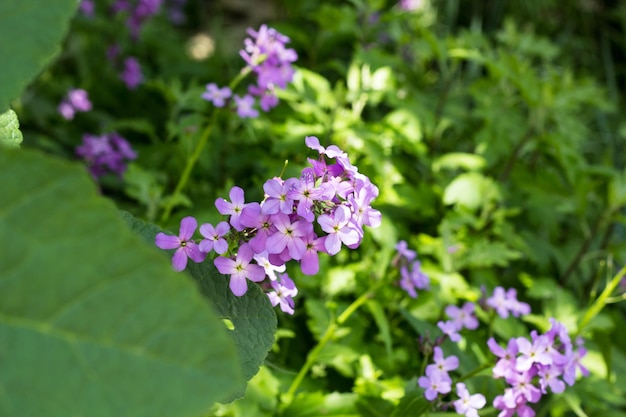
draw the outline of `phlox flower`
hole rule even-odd
[[[294,303],[293,298],[299,293],[293,281],[289,278],[287,274],[279,274],[279,280],[272,281],[270,285],[275,290],[267,294],[273,306],[279,305],[281,310],[286,313],[293,315],[294,313]]]
[[[301,258],[301,270],[306,275],[315,275],[319,270],[319,259],[318,252],[325,252],[324,241],[325,243],[325,237],[318,237],[313,233],[308,233],[303,238],[305,245],[305,250]]]
[[[517,300],[517,293],[515,289],[511,288],[505,291],[503,287],[499,286],[495,288],[491,297],[487,298],[486,303],[489,306],[495,309],[498,315],[503,318],[507,318],[511,313],[514,317],[518,317],[521,315],[525,315],[530,314],[530,307],[527,303],[521,302]]]
[[[265,272],[264,268],[258,265],[250,263],[254,255],[252,250],[246,243],[240,246],[234,259],[220,256],[214,259],[214,264],[220,273],[226,275],[230,275],[229,287],[235,296],[243,296],[247,291],[247,279],[255,282],[259,282],[265,280]]]
[[[248,242],[255,253],[260,253],[266,250],[267,238],[273,234],[277,230],[273,225],[273,220],[271,215],[263,214],[259,203],[254,202],[245,205],[243,208],[239,217],[239,223],[243,226],[256,230],[256,232],[252,238]]]
[[[499,345],[498,345],[492,336],[487,342],[488,347],[493,354],[500,358],[492,370],[494,378],[503,378],[508,370],[516,370],[516,359],[518,352],[518,350],[516,338],[510,338],[506,350]]]
[[[197,220],[193,217],[189,216],[181,219],[179,234],[178,236],[170,235],[161,232],[156,235],[155,242],[156,246],[162,249],[176,249],[172,259],[172,266],[174,270],[181,271],[185,269],[188,257],[198,263],[204,261],[206,254],[201,251],[196,243],[191,239],[197,227]]]
[[[442,373],[432,368],[426,371],[426,376],[419,377],[418,384],[420,387],[425,389],[425,398],[429,401],[433,401],[440,394],[448,394],[451,390],[451,381],[449,377],[446,373]]]
[[[277,178],[273,178],[265,182],[263,186],[266,198],[261,207],[261,212],[265,214],[275,214],[279,213],[288,214],[292,214],[293,210],[294,200],[289,195],[290,189],[299,181],[295,178],[289,178],[283,181]]]
[[[72,120],[77,112],[89,112],[92,108],[92,104],[89,99],[87,91],[83,89],[69,89],[66,96],[58,106],[58,111],[61,115],[61,116],[67,120]]]
[[[325,242],[325,248],[330,255],[334,255],[340,251],[342,242],[347,246],[351,247],[360,243],[360,237],[357,231],[349,225],[351,214],[349,210],[346,206],[341,205],[337,207],[332,215],[326,214],[319,216],[318,222],[324,232],[328,233]]]
[[[406,241],[402,240],[397,243],[395,247],[399,255],[405,258],[406,258],[406,260],[410,261],[416,258],[417,254],[414,250],[408,249],[408,245]]]
[[[233,97],[235,101],[237,114],[242,118],[255,118],[259,116],[259,112],[253,107],[255,102],[253,96],[249,95],[245,95],[242,97],[235,95]]]
[[[454,404],[457,414],[462,414],[468,417],[478,417],[477,410],[483,408],[486,403],[486,398],[481,393],[470,395],[464,383],[456,383],[457,394],[460,398],[454,401]]]
[[[315,218],[315,215],[312,209],[315,201],[320,199],[321,195],[321,190],[315,186],[313,175],[303,175],[300,180],[292,184],[291,188],[287,194],[287,197],[292,200],[298,202],[296,211],[298,215],[309,222],[313,222]]]
[[[305,244],[302,238],[312,231],[312,224],[302,220],[298,220],[294,222],[291,221],[289,216],[280,213],[273,216],[274,226],[276,230],[267,240],[266,247],[269,254],[276,254],[280,253],[287,248],[290,257],[296,260],[300,260],[303,254],[306,249]]]
[[[224,254],[228,249],[228,244],[224,236],[230,231],[230,225],[226,222],[220,222],[215,227],[211,224],[207,223],[200,226],[200,234],[205,237],[199,244],[200,251],[207,253],[213,250],[218,254]]]
[[[458,332],[460,330],[454,321],[438,321],[437,325],[443,333],[449,337],[452,342],[457,342],[461,340],[461,336]]]
[[[275,281],[278,279],[277,272],[281,273],[286,271],[286,264],[276,265],[272,264],[269,260],[269,256],[266,250],[260,253],[256,253],[253,257],[257,264],[264,268],[265,272],[267,276],[271,281]]]
[[[143,81],[143,76],[139,62],[135,57],[127,57],[124,62],[124,66],[121,74],[120,75],[121,80],[126,84],[127,88],[133,90],[137,88]]]
[[[445,311],[449,318],[453,320],[459,330],[465,328],[473,330],[477,328],[479,324],[477,319],[474,313],[475,307],[474,303],[467,302],[460,308],[454,305],[450,305],[446,307]]]
[[[220,214],[230,216],[229,222],[236,230],[241,231],[244,229],[243,225],[240,223],[239,218],[243,209],[246,205],[244,201],[244,190],[237,186],[233,186],[229,192],[230,202],[220,197],[215,200],[215,205]]]
[[[220,88],[214,83],[210,83],[206,85],[206,92],[202,94],[202,98],[210,102],[217,107],[223,107],[227,99],[231,97],[232,92],[228,86]]]
[[[452,355],[446,358],[443,354],[443,350],[438,345],[434,349],[434,355],[433,357],[434,363],[427,366],[426,370],[428,373],[428,369],[431,368],[431,372],[439,372],[446,373],[450,371],[454,370],[458,368],[459,362],[458,357]]]

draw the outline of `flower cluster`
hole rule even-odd
[[[401,278],[399,283],[401,288],[405,290],[411,298],[417,298],[417,289],[428,289],[430,280],[428,276],[422,270],[420,261],[416,259],[417,255],[415,251],[408,249],[407,241],[399,241],[396,246],[397,253],[392,265],[399,267]]]
[[[548,393],[548,387],[552,393],[560,393],[565,390],[566,384],[571,386],[575,382],[577,370],[581,371],[584,376],[588,376],[588,370],[580,363],[580,359],[586,354],[582,339],[578,339],[575,348],[564,325],[551,318],[551,329],[544,334],[539,335],[536,331],[531,332],[530,339],[522,337],[512,338],[508,341],[506,349],[497,344],[494,338],[488,339],[488,345],[491,352],[499,358],[493,370],[493,378],[503,378],[507,385],[504,394],[496,397],[493,403],[494,407],[500,410],[499,417],[510,417],[516,413],[520,416],[527,417],[532,417],[536,414],[528,404],[538,402],[544,394]]]
[[[295,50],[285,47],[290,38],[263,24],[258,31],[248,28],[249,38],[244,39],[244,48],[239,52],[246,63],[246,68],[256,75],[256,84],[249,85],[247,93],[242,96],[234,95],[229,87],[218,87],[215,83],[206,84],[207,91],[201,96],[206,100],[211,102],[217,107],[224,107],[224,101],[232,96],[235,103],[237,114],[242,118],[253,118],[258,117],[259,113],[255,106],[258,98],[259,107],[266,113],[278,104],[279,100],[275,93],[277,88],[284,89],[293,78],[294,70],[291,64],[298,59]]]
[[[114,173],[121,177],[126,170],[128,161],[136,159],[137,155],[128,142],[122,137],[113,131],[112,133],[98,136],[89,134],[83,135],[83,141],[81,145],[76,148],[76,154],[87,162],[91,175],[96,179],[108,173]]]
[[[527,303],[521,302],[517,300],[517,291],[513,288],[506,290],[502,287],[497,286],[494,290],[492,296],[486,299],[486,305],[494,309],[499,316],[506,319],[510,314],[515,317],[530,314],[530,307]]]
[[[138,0],[134,1],[124,0],[118,0],[112,5],[111,9],[114,15],[126,12],[128,15],[126,22],[128,28],[133,39],[138,39],[142,27],[146,21],[158,12],[162,4],[162,0]]]
[[[573,385],[579,370],[585,377],[590,373],[580,362],[586,351],[580,338],[573,344],[564,325],[554,319],[550,319],[552,327],[544,334],[539,334],[535,331],[530,332],[530,338],[516,337],[509,339],[506,348],[499,345],[492,336],[487,342],[488,348],[498,359],[492,370],[494,379],[503,379],[506,384],[504,394],[496,396],[492,405],[500,411],[497,417],[512,417],[516,412],[519,417],[534,417],[535,413],[528,403],[537,403],[547,392],[560,393],[564,391],[567,385]],[[426,352],[434,351],[434,363],[426,367],[426,374],[418,379],[419,386],[423,388],[425,398],[429,401],[435,401],[442,395],[450,393],[452,389],[452,379],[448,373],[458,367],[459,359],[454,355],[445,358],[440,345],[445,338],[439,337],[433,342],[424,344]],[[491,310],[505,319],[510,315],[517,317],[530,313],[530,306],[517,300],[516,290],[497,287],[482,305],[486,310]],[[475,304],[467,302],[461,308],[451,305],[446,308],[446,313],[450,320],[438,323],[439,328],[454,342],[461,340],[458,331],[464,328],[477,329],[479,322],[475,315]],[[452,402],[457,413],[470,417],[478,416],[477,410],[483,408],[487,401],[482,394],[470,394],[464,383],[456,383],[458,399]],[[405,245],[399,245],[399,251],[407,255]],[[414,256],[410,251],[408,257]]]
[[[77,112],[86,112],[92,110],[92,104],[89,99],[87,91],[83,89],[70,89],[67,93],[65,97],[58,106],[58,110],[62,117],[68,120],[72,120]]]
[[[453,305],[446,306],[445,312],[450,320],[445,321],[440,321],[436,324],[442,331],[445,334],[454,342],[458,342],[461,338],[459,332],[465,328],[471,330],[473,330],[477,328],[479,324],[474,312],[475,308],[475,304],[471,302],[467,302],[460,308]]]
[[[381,221],[381,213],[371,207],[371,202],[378,196],[378,188],[350,162],[347,154],[334,145],[323,148],[316,137],[306,137],[305,142],[308,147],[318,152],[318,159],[309,159],[311,166],[303,169],[300,178],[272,178],[264,183],[265,199],[261,202],[245,202],[244,190],[236,186],[230,190],[229,201],[219,197],[215,203],[217,210],[229,220],[216,225],[204,224],[199,228],[203,239],[197,243],[191,239],[195,228],[182,228],[178,237],[168,237],[163,232],[157,235],[155,244],[162,249],[176,249],[172,263],[175,270],[184,270],[188,257],[197,263],[203,261],[208,253],[214,251],[218,256],[213,260],[219,272],[230,277],[230,290],[237,296],[243,296],[247,290],[247,281],[261,282],[268,276],[272,290],[269,295],[271,301],[285,312],[293,313],[293,298],[297,293],[297,288],[287,274],[276,274],[284,271],[285,265],[290,259],[299,262],[302,272],[307,275],[315,275],[319,269],[319,253],[337,254],[344,245],[352,249],[358,247],[363,237],[363,226],[378,227]]]

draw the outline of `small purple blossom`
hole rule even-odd
[[[92,108],[92,104],[89,99],[87,91],[80,89],[69,89],[66,96],[58,106],[58,111],[65,119],[70,120],[74,118],[75,113],[80,112],[89,112]]]
[[[507,318],[511,314],[515,317],[530,314],[530,307],[527,303],[521,302],[517,300],[517,294],[515,289],[511,288],[505,291],[504,287],[496,287],[491,297],[487,298],[486,304],[494,309],[500,317]]]
[[[135,57],[129,57],[125,59],[122,73],[120,75],[121,80],[125,83],[128,88],[132,90],[137,88],[143,81],[143,76],[139,62]]]
[[[126,170],[128,161],[136,159],[137,155],[128,142],[122,137],[113,131],[112,133],[99,136],[88,134],[83,135],[83,140],[81,145],[76,148],[76,154],[82,158],[87,164],[92,177],[96,179],[108,173],[114,173],[121,177]]]
[[[236,106],[236,110],[239,117],[244,118],[255,118],[259,116],[259,112],[254,107],[255,102],[254,97],[250,95],[246,95],[242,97],[235,95],[233,96]]]
[[[180,225],[179,236],[169,235],[161,232],[156,235],[155,242],[157,247],[167,250],[176,249],[172,259],[172,266],[175,271],[181,271],[185,269],[188,257],[197,263],[204,261],[206,254],[201,251],[196,243],[191,239],[197,227],[197,220],[193,217],[189,216],[182,219]]]
[[[207,253],[213,250],[218,254],[223,254],[228,251],[228,244],[224,236],[230,231],[230,225],[226,222],[220,222],[215,227],[211,224],[207,223],[200,226],[200,234],[206,238],[200,242],[199,246],[200,250]]]
[[[461,414],[467,417],[478,417],[478,413],[477,410],[482,409],[486,403],[486,398],[481,393],[470,395],[464,383],[456,383],[457,394],[460,398],[454,401],[455,410],[457,414]]]
[[[250,263],[254,255],[249,245],[244,244],[240,246],[234,259],[220,256],[214,259],[214,263],[219,272],[222,274],[231,276],[229,286],[234,295],[239,297],[244,295],[247,291],[247,279],[256,282],[264,281],[265,276],[265,272],[264,268],[258,265]]]
[[[241,231],[245,228],[240,222],[239,218],[245,205],[244,198],[244,190],[237,186],[233,186],[229,192],[230,202],[221,198],[216,199],[215,206],[222,215],[230,215],[230,223],[236,230]]]
[[[350,213],[348,208],[344,206],[338,206],[332,215],[328,214],[321,215],[318,219],[318,222],[324,232],[328,233],[325,242],[325,248],[330,255],[334,255],[340,251],[342,242],[349,247],[359,243],[360,238],[358,233],[354,228],[349,225],[350,221]]]
[[[451,390],[451,381],[449,377],[446,373],[442,373],[432,368],[426,370],[426,376],[422,376],[418,378],[418,384],[420,387],[425,389],[425,398],[429,401],[435,400],[439,394],[448,394]]]
[[[202,94],[202,98],[210,102],[215,106],[220,108],[225,106],[226,100],[230,98],[232,94],[232,92],[229,87],[226,86],[221,88],[214,83],[210,83],[206,85],[206,92]]]
[[[293,298],[299,293],[293,281],[289,278],[287,274],[279,274],[279,280],[272,281],[270,285],[274,291],[272,291],[267,294],[273,306],[279,305],[281,310],[286,313],[292,315],[294,314],[294,303]]]

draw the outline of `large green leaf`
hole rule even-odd
[[[0,145],[9,148],[15,148],[19,147],[23,139],[21,131],[19,129],[19,122],[17,116],[13,110],[10,109],[0,115]]]
[[[276,315],[267,297],[258,285],[249,285],[248,292],[242,297],[234,296],[228,285],[229,281],[228,277],[220,274],[209,259],[201,264],[189,262],[186,269],[198,283],[202,294],[214,302],[221,317],[230,321],[234,327],[230,333],[234,340],[242,363],[244,376],[249,381],[258,371],[274,341],[274,336],[277,326],[277,320]],[[129,214],[124,212],[124,216],[130,225],[133,231],[142,236],[147,242],[154,244],[156,234],[161,231],[157,226],[145,223]]]
[[[167,261],[158,251],[130,232],[112,203],[99,195],[87,172],[81,166],[23,150],[0,150],[0,248],[0,416],[27,416],[66,417],[70,416],[115,417],[197,416],[216,401],[231,397],[244,384],[234,346],[222,323],[191,280],[172,272]]]
[[[57,50],[62,39],[65,34],[70,17],[74,14],[79,0],[57,0],[53,1],[39,0],[5,0],[0,2],[0,57],[2,57],[2,70],[0,74],[0,112],[4,112],[7,108],[10,101],[18,96],[29,81],[37,75],[51,59]]]

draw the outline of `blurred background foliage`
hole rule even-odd
[[[403,239],[416,249],[433,286],[413,301],[394,285],[381,289],[326,346],[302,387],[304,391],[280,414],[286,416],[340,415],[395,416],[402,397],[413,392],[422,365],[417,339],[436,332],[444,305],[481,298],[481,288],[515,287],[536,313],[524,322],[496,319],[493,330],[501,337],[521,336],[531,328],[547,329],[549,317],[554,317],[588,340],[591,377],[540,404],[538,416],[626,416],[626,334],[620,331],[624,318],[623,304],[611,305],[581,329],[577,324],[611,277],[623,266],[626,253],[624,208],[626,201],[624,86],[626,79],[626,3],[600,0],[503,2],[471,0],[415,1],[416,10],[404,11],[391,0],[274,0],[253,6],[243,2],[188,0],[185,22],[173,26],[165,13],[148,23],[137,42],[120,35],[123,21],[112,21],[104,12],[91,19],[77,15],[60,58],[25,93],[16,107],[24,135],[35,139],[26,144],[72,159],[83,132],[120,131],[140,151],[123,181],[110,177],[101,187],[123,209],[149,221],[157,222],[211,109],[199,96],[208,82],[226,85],[243,65],[238,53],[246,28],[265,23],[288,35],[299,56],[294,82],[282,93],[279,107],[255,120],[219,117],[183,197],[177,198],[175,215],[160,225],[176,231],[179,219],[190,214],[207,223],[219,219],[212,203],[235,184],[246,188],[246,200],[261,200],[264,179],[280,174],[287,159],[286,176],[295,176],[306,163],[303,136],[316,135],[324,145],[332,143],[347,151],[353,162],[381,188],[377,208],[383,212],[383,226],[367,234],[360,250],[324,259],[318,277],[305,277],[295,268],[289,271],[300,287],[295,317],[280,316],[276,343],[260,373],[252,380],[245,399],[215,408],[211,416],[275,416],[278,400],[329,323],[346,305],[369,289],[374,278],[396,280],[398,275],[390,266],[396,241]],[[105,58],[107,46],[115,42],[141,60],[146,81],[137,90],[127,91]],[[56,113],[56,107],[67,88],[87,88],[96,109],[67,124]],[[488,355],[481,329],[458,346],[445,345],[461,358],[461,373],[471,370]],[[485,374],[469,382],[473,389],[492,397],[502,389]],[[623,285],[609,302],[622,300]]]

